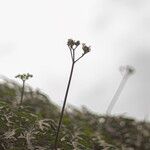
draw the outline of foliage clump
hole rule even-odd
[[[19,94],[21,90],[21,86],[15,82],[5,78],[0,84],[0,150],[53,150],[56,132],[60,109],[57,105],[53,104],[48,97],[43,93],[38,90],[34,91],[32,88],[28,87],[25,88],[24,96],[24,100],[21,106],[15,105],[20,99]],[[113,117],[101,115],[94,114],[84,107],[80,110],[73,107],[65,109],[64,117],[61,130],[59,135],[60,141],[58,145],[59,150],[121,150],[119,149],[128,150],[150,150],[150,123],[146,122],[138,122],[133,119],[128,118],[123,116]]]

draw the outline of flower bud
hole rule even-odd
[[[80,45],[80,41],[76,41],[75,43],[76,47]]]

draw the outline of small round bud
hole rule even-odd
[[[76,41],[75,44],[77,46],[81,45],[80,44],[80,41]]]

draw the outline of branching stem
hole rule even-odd
[[[85,54],[82,54],[79,58],[75,60],[75,63],[81,59]]]
[[[56,132],[56,136],[54,145],[54,149],[57,150],[58,144],[59,134],[61,126],[64,113],[67,99],[70,86],[73,73],[74,67],[76,62],[80,60],[86,53],[90,51],[90,47],[88,47],[84,44],[82,48],[84,52],[80,57],[76,59],[75,56],[75,52],[76,48],[80,45],[80,42],[78,41],[76,42],[71,39],[69,39],[68,42],[68,44],[67,44],[69,48],[71,56],[72,62],[71,70],[70,73],[68,82],[67,87],[65,94],[65,95],[62,108],[59,120],[58,126]]]

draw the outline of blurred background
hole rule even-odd
[[[122,76],[118,69],[122,65],[132,65],[136,70],[135,74],[130,77],[122,92],[120,97],[111,114],[124,114],[141,120],[150,119],[150,91],[150,67],[150,41],[150,0],[81,0],[50,0],[25,0],[27,1],[13,0],[0,1],[0,67],[1,69],[0,74],[8,77],[12,79],[19,73],[31,73],[35,77],[28,81],[29,85],[35,88],[39,88],[50,96],[51,100],[57,104],[62,105],[71,65],[71,60],[68,48],[66,44],[69,37],[75,40],[79,40],[91,46],[91,52],[86,55],[75,67],[72,83],[67,103],[79,107],[83,105],[88,107],[93,112],[105,114],[108,106],[122,78]]]

